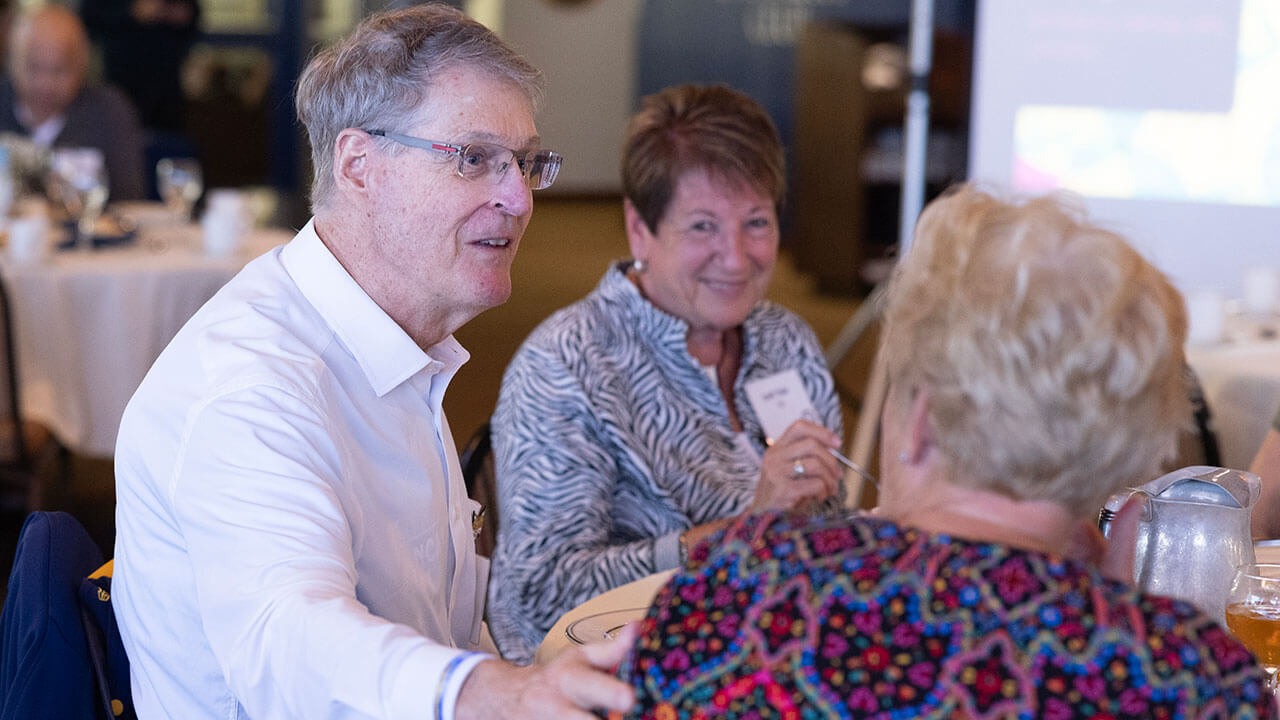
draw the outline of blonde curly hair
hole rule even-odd
[[[1191,421],[1182,351],[1187,325],[1182,298],[1169,280],[1115,233],[1088,222],[1078,201],[1064,194],[1011,202],[964,184],[930,204],[919,218],[913,246],[896,271],[886,303],[884,353],[890,383],[903,388],[928,388],[930,399],[927,418],[934,441],[958,478],[1016,499],[1052,501],[1080,515],[1093,512],[1118,488],[1154,477],[1162,460],[1174,454],[1177,432]]]

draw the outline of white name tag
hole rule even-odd
[[[744,386],[748,399],[764,430],[767,444],[771,444],[779,438],[793,422],[801,418],[822,425],[821,420],[796,370],[789,369],[767,377],[748,382]]]

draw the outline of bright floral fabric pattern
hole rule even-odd
[[[688,567],[664,587],[646,617],[637,646],[618,672],[638,690],[637,717],[665,720],[712,718],[1050,718],[1275,718],[1276,709],[1255,660],[1225,629],[1186,603],[1144,594],[1105,579],[1093,567],[1045,554],[930,534],[865,517],[835,516],[807,522],[797,517],[762,515],[738,522],[721,538],[696,548]]]

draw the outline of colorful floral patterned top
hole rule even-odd
[[[1185,602],[1145,594],[1105,578],[1091,566],[1042,553],[932,534],[867,517],[831,516],[807,522],[798,516],[761,515],[736,522],[724,535],[696,548],[688,565],[661,590],[644,621],[637,645],[618,672],[637,689],[636,717],[661,719],[726,718],[1245,718],[1276,718],[1276,706],[1265,686],[1265,674],[1248,651],[1221,626]]]

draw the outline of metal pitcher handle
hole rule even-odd
[[[1105,537],[1110,537],[1110,528],[1117,512],[1135,495],[1141,495],[1143,499],[1143,512],[1140,520],[1147,523],[1152,519],[1150,502],[1152,495],[1140,488],[1126,488],[1111,496],[1099,512],[1098,526]]]

